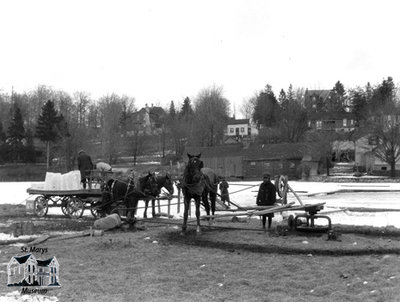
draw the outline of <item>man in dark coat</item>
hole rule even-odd
[[[94,167],[91,158],[84,150],[80,150],[78,154],[78,168],[80,171],[81,176],[81,180],[84,190],[86,187],[86,183],[88,179],[89,181],[90,172]]]
[[[276,190],[275,186],[271,183],[269,174],[264,174],[263,178],[263,182],[260,185],[257,197],[256,204],[259,206],[268,206],[273,205],[276,201]],[[265,229],[266,221],[267,216],[268,218],[268,228],[270,229],[271,227],[272,219],[274,216],[273,212],[272,214],[268,214],[262,215],[262,219],[263,229]]]

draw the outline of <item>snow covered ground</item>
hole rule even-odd
[[[374,226],[391,226],[400,227],[400,201],[399,197],[400,193],[400,183],[328,183],[312,182],[290,181],[289,184],[301,199],[304,204],[310,204],[324,202],[326,203],[324,211],[320,212],[322,215],[325,211],[331,218],[333,224],[369,225]],[[0,204],[25,204],[27,199],[32,200],[37,196],[30,195],[25,191],[32,186],[32,182],[4,182],[0,184],[1,197],[0,195]],[[255,205],[255,199],[260,181],[241,181],[239,182],[230,182],[229,192],[232,201],[242,206],[250,206]],[[399,212],[354,212],[344,211],[336,212],[340,208],[345,208],[348,207],[356,207],[398,209]],[[183,207],[181,203],[181,211],[177,214],[177,206],[171,206],[171,214],[178,217],[182,215]],[[293,194],[288,193],[288,202],[295,202],[296,206],[299,203]],[[49,208],[49,214],[61,214],[60,208]],[[276,222],[283,218],[279,215],[276,215]],[[167,213],[167,208],[162,206],[161,211]],[[143,210],[139,209],[137,215],[142,216]],[[283,215],[293,214],[293,212],[285,212]],[[171,203],[176,203],[178,199],[174,199]],[[85,215],[90,215],[89,211],[85,211]],[[143,206],[143,202],[140,202],[139,206]]]

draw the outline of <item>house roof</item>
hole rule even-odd
[[[302,159],[306,150],[305,145],[298,143],[297,144],[293,143],[282,143],[280,144],[273,144],[253,145],[248,148],[243,150],[243,155],[245,160],[254,160],[267,159],[271,160],[288,159]]]
[[[292,159],[297,159],[301,160],[305,155],[318,160],[321,156],[319,146],[311,143],[283,143],[279,144],[250,145],[248,148],[243,148],[243,144],[237,144],[209,147],[186,147],[185,153],[196,154],[201,153],[202,158],[236,156],[243,157],[244,160],[269,160]]]
[[[249,119],[238,119],[233,118],[229,119],[227,124],[230,125],[246,124],[249,124]]]
[[[46,267],[50,264],[54,257],[53,257],[51,258],[50,258],[46,260],[37,260],[38,267],[39,266]]]
[[[201,153],[202,158],[203,157],[218,157],[237,156],[241,156],[242,148],[243,150],[242,144],[228,144],[230,145],[226,145],[211,147],[195,147],[187,146],[185,149],[184,156],[188,153],[194,155],[192,154],[197,154]]]
[[[26,262],[32,255],[33,254],[28,254],[23,256],[17,257],[19,256],[14,256],[14,257],[18,262],[18,263],[22,264]]]
[[[321,97],[324,102],[329,96],[331,92],[331,90],[308,90],[308,88],[305,92],[305,98],[310,97],[315,95],[316,96]]]
[[[165,113],[164,109],[161,107],[157,107],[153,106],[155,107],[150,107],[149,110],[149,114],[151,115],[155,115],[159,117],[164,115]]]

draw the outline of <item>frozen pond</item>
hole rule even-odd
[[[363,183],[357,184],[302,182],[293,181],[288,184],[297,192],[303,203],[308,204],[318,203],[322,202],[326,203],[325,208],[321,213],[326,212],[331,218],[333,224],[349,224],[360,225],[383,226],[393,225],[400,228],[400,212],[357,212],[343,211],[337,212],[338,208],[355,207],[361,207],[395,209],[400,209],[400,184],[396,183],[387,184],[375,183],[367,184]],[[34,199],[36,196],[31,196],[26,192],[27,188],[31,187],[32,182],[4,182],[0,184],[0,189],[2,193],[0,197],[0,204],[25,204],[27,199]],[[260,182],[254,181],[243,181],[241,182],[229,182],[230,185],[229,190],[232,202],[233,201],[241,206],[251,206],[255,205],[255,200]],[[183,210],[183,205],[181,202],[180,213],[177,212],[177,205],[171,206],[171,214],[177,217],[181,217]],[[288,193],[288,202],[295,202],[296,206],[299,203],[292,193]],[[49,214],[61,214],[60,208],[49,208]],[[138,213],[139,218],[143,215],[143,210],[139,208]],[[276,215],[275,221],[282,219],[282,216]],[[167,213],[167,207],[162,207],[161,211]],[[284,212],[282,215],[293,214],[293,212]],[[363,192],[351,192],[354,190],[366,190]],[[174,198],[170,203],[176,203],[178,199]],[[192,201],[192,216],[194,212],[194,204]],[[139,207],[143,206],[144,202],[140,201]],[[85,215],[90,215],[89,211],[85,211]],[[147,213],[151,215],[151,210]],[[161,202],[165,204],[166,200]],[[333,193],[340,190],[341,192]],[[342,192],[345,190],[349,192]]]

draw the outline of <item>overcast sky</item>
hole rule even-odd
[[[290,83],[295,87],[314,89],[331,89],[339,79],[346,88],[365,85],[368,81],[373,85],[392,75],[396,83],[400,82],[400,1],[354,1],[252,0],[215,0],[183,1],[159,0],[127,1],[117,0],[104,1],[72,0],[0,0],[0,36],[2,40],[0,50],[0,88],[2,92],[11,93],[12,86],[16,92],[28,91],[42,84],[71,93],[75,91],[87,91],[94,98],[111,93],[124,94],[135,98],[138,108],[147,103],[168,107],[172,99],[177,104],[181,104],[186,96],[194,99],[200,90],[214,85],[223,87],[224,95],[238,111],[241,103],[270,83],[277,96],[282,87],[286,91]]]

